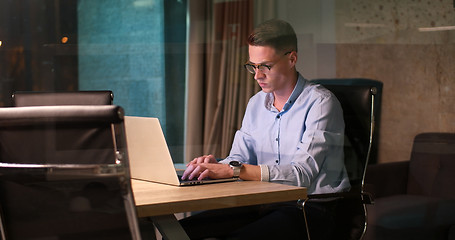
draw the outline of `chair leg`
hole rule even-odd
[[[366,233],[368,222],[368,216],[366,204],[362,204],[364,209],[364,214],[365,220],[362,233],[359,239],[361,240],[364,239]]]
[[[308,224],[307,218],[305,210],[305,203],[307,202],[308,198],[304,200],[299,200],[298,202],[301,206],[303,212],[305,224],[307,236],[307,239],[310,240],[310,236]]]

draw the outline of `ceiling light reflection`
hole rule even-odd
[[[426,27],[418,28],[419,31],[422,32],[440,31],[446,31],[455,30],[455,26],[441,26],[439,27]]]
[[[352,27],[369,28],[376,28],[385,27],[385,24],[368,23],[345,23],[344,25],[347,27]]]

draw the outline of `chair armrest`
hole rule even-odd
[[[377,198],[389,196],[397,194],[405,194],[407,191],[408,177],[409,165],[409,161],[403,161],[399,162],[395,162],[378,164],[370,165],[367,167],[365,179],[366,187],[367,191],[373,194],[374,198]]]
[[[312,202],[324,202],[337,201],[341,199],[352,200],[360,201],[361,203],[366,204],[372,204],[374,203],[374,199],[371,195],[370,193],[361,191],[360,186],[356,187],[352,187],[349,192],[342,192],[328,193],[318,194],[308,195],[307,197],[307,201]]]

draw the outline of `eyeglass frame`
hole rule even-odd
[[[257,70],[261,71],[261,73],[264,73],[264,71],[259,68],[261,67],[265,67],[268,69],[267,72],[270,71],[273,66],[279,62],[282,58],[283,57],[293,52],[293,50],[285,53],[284,54],[280,59],[271,65],[263,64],[252,64],[252,63],[248,61],[244,64],[244,68],[250,73],[252,74],[256,74]],[[251,65],[253,72],[247,67]]]

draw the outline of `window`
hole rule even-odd
[[[112,0],[28,0],[12,1],[0,0],[0,39],[2,43],[0,47],[0,106],[11,106],[11,94],[16,91],[48,91],[109,90],[114,91],[114,104],[122,106],[127,115],[153,117],[159,118],[175,162],[183,162],[183,142],[185,89],[186,15],[186,0],[132,0],[128,1]]]

